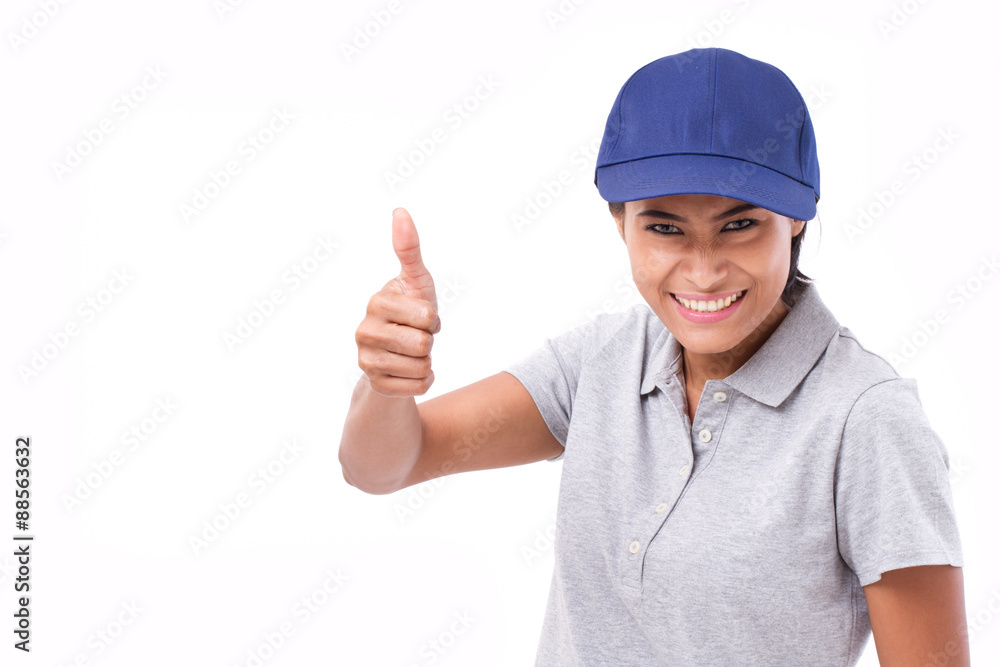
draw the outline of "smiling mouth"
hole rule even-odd
[[[745,294],[745,290],[741,290],[723,299],[711,300],[691,300],[683,298],[671,293],[671,296],[685,308],[693,312],[716,312],[728,308]]]

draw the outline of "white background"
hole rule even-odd
[[[148,3],[102,0],[60,4],[49,19],[38,2],[11,0],[1,10],[0,311],[4,315],[0,365],[0,494],[6,546],[0,549],[3,664],[250,665],[262,646],[266,665],[425,665],[431,639],[450,644],[434,665],[533,665],[553,563],[544,535],[551,532],[561,463],[461,474],[383,497],[365,494],[343,482],[337,451],[352,388],[360,375],[354,334],[369,298],[400,270],[391,245],[391,210],[405,205],[417,224],[425,263],[437,282],[442,327],[434,343],[435,384],[421,401],[482,379],[598,312],[620,310],[636,303],[624,246],[593,183],[593,153],[616,93],[633,71],[656,58],[697,46],[727,47],[782,68],[807,98],[817,134],[822,177],[819,219],[809,224],[801,265],[839,320],[881,355],[917,350],[898,370],[917,379],[927,416],[948,446],[963,546],[974,665],[1000,657],[1000,559],[995,408],[997,284],[987,264],[1000,247],[992,196],[996,190],[996,6],[969,2],[798,2],[794,0],[566,2],[561,21],[557,2],[408,1],[350,58],[343,49],[387,2],[246,1],[227,12],[211,0]],[[13,651],[13,445],[19,434],[32,437],[32,653]],[[390,189],[385,178],[438,126],[447,137],[402,184]],[[574,181],[525,227],[511,221],[565,168]],[[196,549],[191,540],[242,493],[252,502],[215,537]],[[196,216],[181,213],[231,159],[242,167]],[[481,76],[499,84],[457,128],[445,120],[450,108],[473,94]],[[238,346],[225,341],[276,288],[285,298]],[[859,235],[848,230],[896,179],[904,189]],[[293,439],[301,450],[265,487],[250,480]],[[277,108],[295,117],[272,137],[264,131]],[[240,144],[260,133],[271,141],[250,160]],[[906,163],[926,150],[934,161],[914,179]],[[339,244],[332,256],[313,262],[318,237]],[[282,278],[295,265],[315,270],[297,287]],[[294,631],[271,653],[265,641],[285,623]],[[452,643],[448,629],[462,612],[474,620]],[[54,166],[76,150],[89,153],[67,172]],[[954,289],[970,282],[978,291],[959,308]],[[934,138],[949,127],[957,139],[935,153]],[[939,310],[946,318],[929,336],[920,325]],[[148,431],[133,450],[121,438],[132,428]],[[308,595],[323,601],[306,616],[296,604]],[[178,406],[160,423],[158,399]],[[106,118],[114,131],[90,141]],[[330,571],[343,580],[322,592]],[[136,106],[122,118],[122,94]],[[864,664],[878,664],[870,641]],[[92,318],[87,299],[104,300]]]

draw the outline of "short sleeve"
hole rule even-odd
[[[519,380],[532,397],[545,422],[554,436],[565,449],[570,423],[573,404],[588,343],[597,324],[592,320],[578,326],[554,338],[548,338],[540,348],[503,369]],[[548,461],[557,461],[562,459],[564,451]]]
[[[854,571],[863,586],[879,581],[883,572],[912,566],[946,564],[962,567],[963,563],[958,529],[949,480],[949,459],[946,447],[929,423],[918,396],[916,382],[911,378],[894,378],[872,386],[860,395],[847,417],[838,456],[834,487],[838,546],[843,559]]]

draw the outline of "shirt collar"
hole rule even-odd
[[[779,406],[808,373],[840,327],[839,323],[821,299],[814,283],[800,283],[793,306],[772,334],[750,359],[723,381],[738,391],[773,408]],[[681,369],[681,345],[654,314],[659,331],[647,358],[640,387],[640,395],[644,395],[678,377]]]

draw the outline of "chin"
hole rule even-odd
[[[738,345],[750,332],[742,330],[744,322],[734,319],[710,325],[694,323],[684,319],[679,313],[671,312],[668,318],[663,319],[667,326],[684,348],[693,353],[705,354],[722,353],[727,351]]]
[[[687,336],[683,335],[679,336],[673,332],[682,347],[690,353],[703,355],[720,354],[727,352],[738,344],[739,340],[724,338],[717,336]]]

